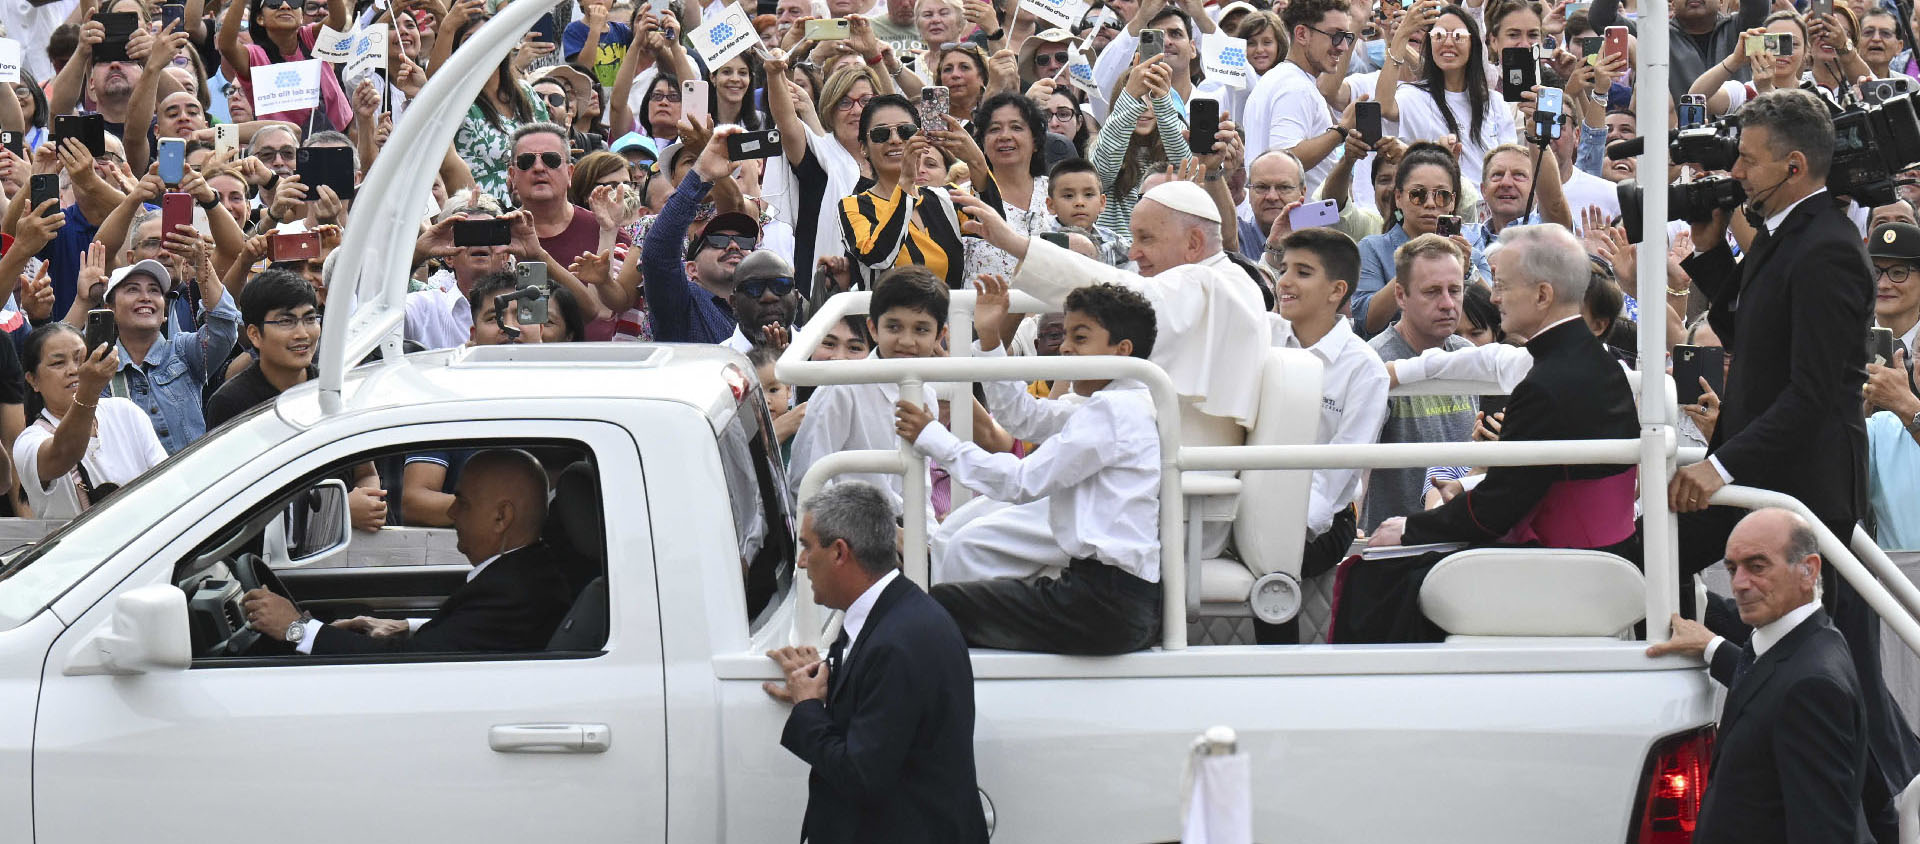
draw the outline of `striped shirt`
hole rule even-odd
[[[1102,187],[1109,195],[1107,204],[1095,224],[1120,232],[1129,231],[1131,214],[1141,195],[1139,184],[1144,181],[1145,174],[1121,197],[1112,194],[1125,169],[1128,150],[1134,135],[1135,123],[1147,106],[1138,98],[1123,92],[1114,106],[1110,117],[1099,133],[1093,153],[1093,163]],[[1168,164],[1179,164],[1191,155],[1190,149],[1184,136],[1185,122],[1172,96],[1155,98],[1152,102],[1156,118],[1156,131]]]
[[[840,200],[840,219],[849,258],[857,275],[856,288],[870,290],[881,273],[898,265],[914,265],[926,268],[954,288],[965,287],[963,246],[958,223],[967,218],[954,209],[945,189],[924,187],[909,195],[898,185],[885,197],[870,189]]]

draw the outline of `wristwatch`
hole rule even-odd
[[[306,619],[303,618],[294,620],[287,628],[284,635],[284,640],[289,644],[297,645],[304,639]]]
[[[217,195],[214,199],[203,201],[196,201],[201,209],[209,211],[221,204]]]
[[[1909,433],[1915,436],[1920,436],[1920,413],[1916,413],[1904,426]]]

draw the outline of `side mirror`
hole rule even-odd
[[[352,539],[352,519],[345,481],[330,478],[293,497],[279,517],[267,525],[263,538],[266,560],[271,568],[329,568],[328,561],[345,553]]]
[[[127,675],[189,668],[192,657],[186,596],[179,588],[170,584],[154,584],[133,589],[116,596],[110,625],[80,647],[65,670],[66,675]]]

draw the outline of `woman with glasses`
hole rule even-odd
[[[11,453],[33,515],[45,519],[71,519],[167,457],[145,412],[130,399],[101,395],[119,368],[119,356],[111,343],[88,350],[80,331],[64,322],[52,322],[35,329],[26,340],[21,362],[29,388],[27,411],[32,422],[17,436]]]
[[[1077,155],[1084,157],[1088,154],[1088,146],[1092,137],[1093,123],[1090,115],[1083,107],[1085,100],[1084,94],[1073,85],[1058,86],[1048,97],[1045,107],[1046,132],[1068,138],[1072,143]]]
[[[323,22],[307,23],[302,0],[251,0],[245,3],[235,0],[228,5],[217,31],[216,43],[223,60],[223,74],[227,79],[237,81],[251,102],[251,67],[307,60],[323,25],[340,32],[350,29],[349,4],[344,0],[327,0],[328,14]],[[322,73],[321,78],[321,108],[315,113],[307,108],[252,116],[257,119],[286,121],[313,131],[349,129],[353,114],[349,100],[333,73]],[[239,37],[244,25],[251,42],[243,45]]]
[[[944,188],[925,187],[910,191],[924,162],[923,151],[935,143],[922,133],[917,108],[902,95],[886,94],[873,98],[863,113],[859,126],[865,155],[872,167],[874,183],[867,190],[838,201],[839,220],[856,289],[870,289],[882,272],[902,264],[924,267],[955,289],[965,286],[966,272],[960,226],[963,219]],[[964,134],[954,131],[946,133],[964,139]]]
[[[838,71],[821,84],[817,103],[807,103],[789,77],[791,72],[786,57],[777,53],[765,64],[769,108],[774,123],[781,133],[783,167],[769,160],[761,197],[773,208],[776,217],[791,224],[794,231],[793,266],[804,291],[810,294],[814,269],[819,259],[843,256],[846,251],[838,216],[837,200],[854,195],[862,178],[872,173],[861,139],[861,123],[865,110],[882,83],[871,69],[863,66]]]
[[[642,242],[639,232],[633,231],[642,211],[641,196],[633,182],[624,158],[615,153],[600,151],[587,154],[573,165],[573,178],[569,190],[569,201],[574,205],[592,210],[601,229],[596,253],[612,248],[621,232],[625,231],[633,243]]]
[[[24,122],[27,128],[23,138],[23,150],[37,149],[48,137],[49,113],[46,97],[39,84],[30,72],[22,67],[20,82],[13,83],[12,87]]]
[[[1169,95],[1172,84],[1171,70],[1163,57],[1157,57],[1133,67],[1106,123],[1099,129],[1092,161],[1109,198],[1096,224],[1120,232],[1129,231],[1132,212],[1140,197],[1142,184],[1149,174],[1186,160],[1192,154],[1184,136],[1185,120]]]
[[[546,103],[534,97],[530,89],[517,79],[509,56],[502,58],[490,81],[475,98],[455,135],[454,150],[470,169],[474,185],[507,206],[511,204],[507,170],[513,155],[512,135],[522,124],[550,120]],[[453,33],[450,40],[456,44],[462,43],[483,22],[479,19],[470,19]]]
[[[1428,35],[1419,80],[1401,82],[1402,63],[1388,61],[1376,85],[1383,119],[1399,122],[1399,136],[1405,141],[1436,140],[1452,135],[1461,145],[1462,174],[1470,183],[1479,184],[1487,151],[1518,139],[1511,108],[1490,94],[1484,44],[1475,17],[1458,6],[1416,5],[1395,33],[1388,55],[1400,55],[1414,30],[1425,27]]]
[[[1396,170],[1393,194],[1394,213],[1386,231],[1363,239],[1359,244],[1362,261],[1359,281],[1350,301],[1356,329],[1369,338],[1383,330],[1397,316],[1395,251],[1415,236],[1438,233],[1441,217],[1455,215],[1462,188],[1462,174],[1452,155],[1436,143],[1417,143],[1410,146]],[[1472,255],[1469,272],[1491,277],[1484,255],[1457,232],[1450,237],[1462,254]]]

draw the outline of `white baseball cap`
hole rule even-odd
[[[135,275],[144,274],[150,276],[159,282],[163,290],[170,289],[172,282],[170,274],[164,265],[155,260],[146,259],[129,266],[118,268],[109,277],[106,292],[103,297],[103,301],[110,301],[115,290],[122,283]]]

